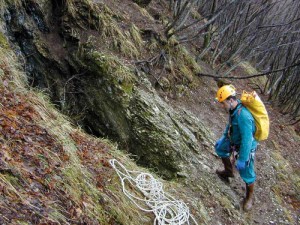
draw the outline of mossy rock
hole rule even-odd
[[[94,72],[95,75],[100,77],[105,80],[107,84],[113,87],[112,91],[119,94],[121,97],[121,99],[126,99],[122,97],[128,96],[129,97],[132,93],[133,87],[136,81],[136,79],[133,73],[130,68],[125,66],[119,59],[115,57],[110,55],[106,55],[96,51],[85,55],[84,57],[89,66],[89,69]]]

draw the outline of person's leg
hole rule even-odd
[[[216,170],[217,175],[222,179],[227,180],[225,181],[229,181],[229,177],[234,177],[233,168],[232,163],[231,165],[230,157],[226,157],[228,158],[221,158],[224,166],[224,170],[220,169]]]
[[[253,202],[254,185],[254,183],[250,184],[246,184],[246,196],[243,203],[243,207],[244,211],[248,211],[252,208]]]
[[[223,166],[224,164],[224,169],[220,169],[216,170],[217,175],[222,179],[229,181],[229,177],[234,177],[232,164],[230,160],[231,151],[230,146],[230,142],[228,138],[224,138],[215,149],[215,150],[217,154],[222,160]]]
[[[246,184],[246,195],[243,202],[243,208],[245,211],[249,211],[252,207],[253,203],[254,183],[256,179],[256,175],[254,169],[254,161],[255,160],[251,159],[249,165],[244,169],[239,171],[241,177]]]

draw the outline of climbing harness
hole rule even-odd
[[[235,165],[235,163],[238,157],[239,151],[239,146],[233,145],[231,145],[230,150],[232,153],[231,161],[232,165]]]
[[[157,180],[150,174],[137,171],[130,171],[125,168],[120,162],[114,159],[109,160],[110,165],[114,168],[118,175],[121,181],[123,192],[138,208],[146,212],[153,212],[155,215],[154,225],[188,225],[193,224],[197,225],[197,223],[193,216],[189,213],[189,209],[186,204],[182,201],[177,200],[168,194],[163,191],[163,184]],[[143,196],[139,195],[139,193],[135,191],[138,190]],[[146,204],[149,208],[145,208]],[[132,189],[135,187],[137,189]]]
[[[238,159],[239,155],[239,146],[232,145],[230,150],[232,153],[231,158],[231,162],[234,166],[236,160]],[[253,161],[254,161],[256,152],[256,148],[255,148],[250,151],[248,162],[247,160],[246,164],[247,168],[250,164],[251,159]]]

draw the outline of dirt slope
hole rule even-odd
[[[245,219],[251,224],[300,224],[300,202],[299,181],[300,166],[298,160],[300,156],[300,142],[299,131],[297,131],[297,125],[288,125],[288,118],[281,114],[267,102],[267,96],[261,95],[267,107],[271,122],[270,135],[268,140],[261,142],[257,151],[256,158],[256,167],[257,179],[255,189],[255,204],[253,210],[248,213],[244,213]],[[177,100],[170,100],[173,105],[177,107],[183,107],[191,111],[205,122],[207,126],[215,135],[216,140],[221,136],[228,120],[228,116],[218,104],[213,99],[217,90],[217,86],[215,82],[209,79],[201,79],[206,85],[202,88],[192,90],[186,95]],[[242,180],[236,171],[236,177],[227,185],[241,200],[245,193],[245,188]],[[247,82],[233,81],[233,84],[237,87],[239,92],[243,90],[252,91],[253,89],[245,84]],[[226,212],[218,216],[227,217]],[[224,224],[236,224],[228,221]],[[213,160],[220,160],[216,158]]]

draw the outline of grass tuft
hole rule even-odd
[[[171,64],[170,65],[174,71],[178,71],[182,78],[184,84],[192,84],[194,79],[194,75],[202,70],[195,60],[187,50],[186,48],[180,45],[175,41],[177,40],[173,40],[167,44],[169,45],[167,46],[174,46],[175,44],[175,47],[168,47],[169,54],[171,55],[173,63]]]
[[[132,24],[130,29],[130,33],[132,38],[133,39],[135,44],[138,48],[142,48],[143,46],[143,40],[141,36],[141,32],[140,32],[139,28],[138,28],[133,24]]]
[[[134,58],[138,57],[140,53],[135,45],[131,40],[137,38],[137,44],[141,43],[140,42],[139,37],[136,32],[132,35],[136,35],[132,39],[132,37],[129,32],[125,32],[120,29],[118,24],[114,18],[112,11],[107,7],[105,5],[103,8],[103,12],[101,12],[99,16],[101,24],[102,24],[102,38],[105,40],[109,40],[111,48],[112,48],[119,51],[120,52],[125,56],[132,58]]]

